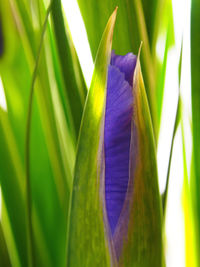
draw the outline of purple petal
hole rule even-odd
[[[112,53],[111,64],[108,69],[107,96],[106,102],[105,125],[104,138],[105,136],[105,192],[107,216],[112,234],[114,233],[124,202],[127,190],[129,175],[129,156],[131,132],[131,123],[133,108],[132,82],[135,65],[135,56],[130,53],[125,56],[117,56]]]
[[[125,79],[132,87],[133,83],[133,73],[136,65],[137,57],[131,53],[126,54],[125,56],[117,55],[116,55],[114,51],[112,51],[111,60],[111,65],[113,65],[117,67],[121,72],[125,74]]]

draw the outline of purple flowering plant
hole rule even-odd
[[[162,232],[161,205],[158,187],[157,174],[152,128],[147,101],[140,69],[139,54],[137,57],[131,53],[121,56],[116,55],[114,50],[111,54],[111,37],[113,33],[116,12],[115,10],[107,25],[97,55],[94,73],[83,117],[77,154],[75,169],[74,187],[72,195],[72,199],[69,244],[69,265],[77,265],[97,266],[101,263],[105,266],[128,266],[129,262],[135,266],[162,266]],[[98,108],[98,115],[94,112]],[[81,163],[85,158],[85,165]],[[152,157],[148,158],[151,151]],[[100,112],[97,104],[101,107]],[[99,57],[104,60],[99,61]],[[90,128],[90,134],[87,133]]]
[[[199,50],[200,0],[181,1],[181,11],[177,12],[172,0],[103,0],[77,0],[78,7],[75,0],[0,0],[0,266],[5,267],[163,267],[171,267],[171,262],[182,262],[178,253],[182,249],[186,267],[197,267],[199,262],[200,238],[200,195],[199,191],[200,163],[200,134],[199,121],[200,99],[199,80],[200,58]],[[171,138],[169,154],[165,171],[159,154],[162,141],[163,124],[167,124],[166,136]],[[177,87],[177,104],[174,100],[175,94],[171,97],[167,112],[167,123],[164,122],[165,96],[170,90],[175,93]],[[167,180],[162,192],[158,179],[157,164],[159,168],[159,182],[161,181],[160,166]],[[190,101],[190,87],[185,78],[190,82],[190,62],[186,59],[191,57],[191,106],[187,106],[184,91]],[[177,227],[175,215],[180,215],[185,228]],[[177,188],[182,197],[176,195],[176,202],[170,196],[168,201],[168,191],[173,194]],[[183,161],[182,173],[173,163]],[[88,77],[94,61],[94,67],[91,83]],[[176,154],[177,144],[182,148],[182,156]],[[191,37],[188,42],[190,16],[191,15]],[[173,216],[169,216],[169,205],[173,206]],[[180,35],[176,33],[180,25],[184,26]],[[181,24],[178,19],[179,12],[184,18]],[[185,131],[186,119],[189,123],[189,131]],[[187,57],[188,50],[191,43],[191,55]],[[168,241],[174,232],[173,243]],[[178,204],[182,210],[180,214],[177,209]],[[165,151],[161,149],[162,155],[167,156]],[[174,106],[174,118],[171,116]],[[182,37],[180,43],[177,37]]]

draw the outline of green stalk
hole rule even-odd
[[[180,94],[179,96],[178,103],[176,112],[176,116],[173,130],[173,134],[171,143],[170,152],[168,167],[167,172],[166,185],[165,190],[162,196],[163,211],[164,217],[165,218],[166,207],[167,199],[168,190],[169,184],[169,180],[171,165],[172,153],[173,151],[174,141],[176,133],[180,120],[180,111],[181,107]]]
[[[199,253],[200,249],[200,148],[199,150],[200,144],[200,96],[199,83],[200,79],[199,75],[200,71],[200,48],[199,50],[200,44],[199,34],[200,16],[200,0],[191,0],[191,7],[191,69],[192,101],[192,126],[193,148],[193,158],[194,164],[193,162],[194,173],[192,181],[193,187],[192,186],[193,203],[195,211],[195,222],[196,226],[195,230],[196,238],[196,245]],[[200,262],[198,257],[198,267],[200,266]]]
[[[43,26],[38,50],[36,59],[35,66],[32,78],[30,92],[28,110],[28,112],[26,138],[25,152],[26,158],[26,187],[27,209],[27,219],[28,227],[27,225],[28,235],[28,266],[33,267],[31,266],[35,266],[34,248],[33,239],[32,215],[32,198],[31,191],[30,170],[30,142],[31,124],[32,108],[33,100],[34,86],[37,74],[38,65],[44,37],[45,32],[48,19],[51,9],[51,3],[48,8]]]
[[[181,101],[180,92],[179,90],[178,102],[176,112],[175,122],[174,125],[172,138],[170,150],[170,154],[169,159],[167,172],[166,185],[165,190],[162,196],[162,200],[163,208],[164,220],[165,218],[166,207],[168,190],[169,183],[169,179],[171,166],[171,162],[173,149],[174,141],[176,132],[180,121],[181,113]],[[178,70],[179,86],[180,89],[181,76],[182,62],[182,56],[183,44],[183,40],[182,43],[180,55]]]

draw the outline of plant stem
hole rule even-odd
[[[31,192],[30,171],[30,144],[31,124],[32,108],[33,100],[34,86],[37,74],[37,70],[38,68],[40,55],[42,48],[43,41],[45,33],[46,27],[51,9],[51,3],[48,8],[43,26],[38,50],[36,58],[35,65],[32,77],[29,100],[28,111],[27,121],[26,132],[25,156],[26,164],[26,189],[27,211],[27,220],[28,242],[28,266],[31,267],[35,266],[34,248],[33,241],[33,237],[32,216],[32,197]]]
[[[177,130],[180,119],[180,108],[181,104],[180,97],[180,92],[179,95],[177,107],[175,121],[174,126],[172,139],[171,144],[169,160],[167,172],[166,185],[165,190],[162,196],[163,213],[163,214],[165,218],[166,206],[167,198],[169,183],[169,178],[171,166],[172,153],[173,149],[174,142],[176,131]]]

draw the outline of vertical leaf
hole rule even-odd
[[[199,50],[200,44],[199,32],[200,18],[200,1],[196,0],[192,0],[191,17],[191,70],[192,92],[192,114],[193,136],[193,142],[194,172],[193,181],[194,185],[193,189],[194,201],[194,205],[196,212],[196,227],[197,247],[197,251],[200,251],[200,148],[199,150],[200,144],[200,86],[200,81],[199,77],[200,69],[200,48]],[[200,266],[200,262],[198,259],[198,266]]]
[[[8,253],[7,245],[5,239],[4,234],[3,232],[1,222],[0,224],[0,265],[2,266],[11,267],[11,264],[10,259]]]
[[[124,227],[124,215],[122,214],[116,233],[114,237],[118,242],[118,246],[122,246],[122,254],[119,260],[119,266],[147,267],[152,266],[159,267],[163,266],[164,261],[162,241],[162,218],[161,201],[159,193],[155,147],[153,131],[149,109],[140,66],[139,55],[138,57],[136,67],[134,74],[133,87],[134,105],[130,153],[130,178],[126,202],[128,213],[128,222],[127,231]],[[126,214],[126,209],[124,209],[124,214]],[[125,238],[122,233],[126,233]]]
[[[67,35],[66,32],[62,11],[61,4],[61,0],[52,0],[52,19],[54,27],[55,37],[61,67],[62,75],[67,93],[68,101],[70,107],[74,125],[76,136],[77,138],[79,131],[81,118],[86,95],[86,87],[82,72],[79,64],[77,56],[75,51],[74,51],[77,63],[73,60],[72,53],[70,46],[72,46],[71,40],[69,38],[69,32]],[[76,68],[79,72],[79,79],[78,81],[75,72]]]
[[[69,197],[71,188],[75,154],[75,141],[71,116],[67,103],[67,98],[64,98],[64,88],[58,62],[53,31],[50,23],[48,22],[35,85],[35,97],[33,103],[33,110],[30,151],[31,191],[32,195],[34,244],[36,259],[36,266],[64,266],[66,262],[66,234]],[[43,1],[36,1],[33,6],[26,0],[14,0],[10,1],[0,1],[4,48],[0,61],[0,73],[4,87],[8,110],[4,113],[0,108],[0,157],[4,160],[0,160],[0,172],[3,201],[5,207],[2,211],[2,226],[8,246],[8,251],[11,256],[11,262],[13,266],[28,266],[27,257],[27,243],[25,210],[26,212],[25,197],[25,135],[29,89],[36,56],[36,52],[43,22],[46,12]],[[37,12],[33,9],[39,4]],[[68,75],[68,67],[65,74]]]
[[[108,241],[105,236],[105,230],[103,216],[103,200],[100,196],[101,187],[100,176],[100,170],[103,166],[101,160],[103,151],[102,150],[102,139],[101,130],[104,123],[103,119],[105,102],[107,74],[108,66],[110,59],[113,32],[116,16],[116,9],[109,20],[103,35],[98,51],[96,59],[95,68],[90,89],[84,111],[79,139],[76,163],[72,198],[70,222],[68,248],[68,266],[72,267],[83,266],[110,266],[111,260],[109,253]]]

